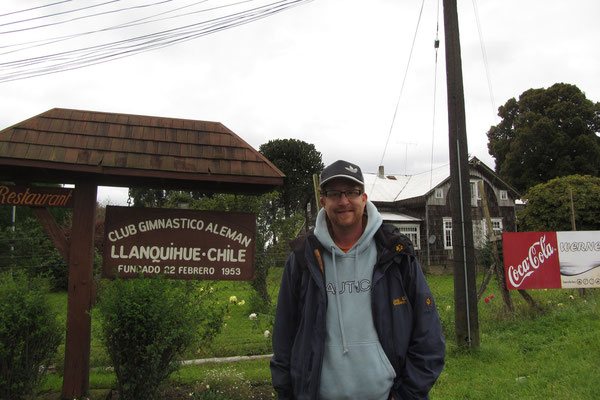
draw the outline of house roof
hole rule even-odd
[[[421,219],[404,214],[395,212],[380,211],[380,215],[382,216],[383,221],[396,222],[418,222],[423,220]]]
[[[75,183],[82,180],[91,180],[102,186],[151,187],[230,192],[258,193],[270,190],[283,183],[284,174],[269,161],[233,132],[219,122],[213,122],[55,108],[0,131],[0,172],[3,180],[63,183]]]
[[[385,174],[384,177],[379,177],[378,174],[367,173],[363,174],[365,181],[365,190],[368,195],[370,200],[374,202],[396,202],[426,195],[432,190],[448,179],[450,175],[449,164],[448,164],[420,174],[413,175]]]
[[[365,181],[365,190],[371,201],[391,203],[426,196],[430,194],[434,189],[450,179],[450,165],[447,164],[419,174],[413,175],[386,174],[382,178],[378,174],[368,173],[363,174]],[[520,194],[512,186],[505,182],[496,175],[492,169],[475,157],[473,157],[469,162],[472,168],[477,168],[488,179],[497,185],[506,188],[514,198],[519,198]]]

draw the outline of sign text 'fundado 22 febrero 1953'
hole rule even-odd
[[[502,233],[504,259],[507,289],[516,289],[589,288],[600,287],[600,231],[566,231],[562,232],[530,232]]]
[[[156,209],[108,206],[106,210],[103,276],[111,278],[117,276],[125,278],[132,278],[140,276],[164,276],[175,279],[238,280],[249,280],[253,279],[255,247],[256,221],[254,214],[233,212],[205,211],[173,209]]]

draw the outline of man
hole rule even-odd
[[[292,243],[293,250],[286,263],[279,294],[273,338],[274,355],[271,360],[273,386],[281,399],[314,399],[333,400],[344,399],[375,400],[428,399],[428,393],[443,368],[445,348],[439,317],[431,294],[409,240],[388,225],[382,225],[382,217],[364,192],[364,180],[359,166],[339,160],[324,169],[321,175],[320,202],[323,207],[317,217],[315,229]]]

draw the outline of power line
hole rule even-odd
[[[73,0],[64,0],[57,2],[48,4],[27,9],[11,12],[3,14],[0,14],[0,17],[27,12],[35,10],[52,6],[64,3],[70,2]]]
[[[17,24],[46,18],[50,18],[56,16],[63,15],[84,10],[99,7],[120,1],[121,0],[111,0],[106,2],[85,7],[77,9],[66,11],[35,17],[30,18],[18,21],[9,22],[9,23],[0,24],[0,26],[4,26]],[[17,32],[21,30],[15,30],[17,31],[1,32],[0,33],[8,33]],[[30,29],[33,29],[46,26],[46,25],[35,27]],[[25,30],[27,29],[22,29]]]
[[[440,45],[439,36],[439,20],[440,0],[438,0],[437,8],[436,27],[436,34],[434,44],[435,52],[434,79],[433,98],[432,129],[431,148],[430,171],[430,184],[429,189],[432,189],[433,183],[433,169],[434,149],[435,139],[434,141],[435,133],[436,111],[437,89],[437,77],[438,57],[439,43]]]
[[[401,86],[399,95],[396,104],[391,124],[386,140],[385,144],[379,164],[380,167],[383,163],[395,121],[397,114],[404,87],[408,73],[416,40],[421,19],[423,11],[425,0],[423,0],[421,6],[419,13],[411,47],[408,58],[403,80]],[[371,188],[371,192],[373,192],[378,179],[375,179]]]
[[[105,28],[69,35],[43,39],[15,44],[2,46],[0,48],[8,48],[20,46],[24,46],[29,44],[40,43],[33,46],[25,47],[21,49],[0,53],[2,55],[29,49],[36,47],[43,46],[88,35],[136,26],[170,19],[183,17],[202,12],[212,11],[218,9],[252,1],[255,0],[246,0],[230,4],[192,12],[173,16],[151,20],[150,19],[197,5],[208,1],[210,0],[202,0],[197,2],[139,19]],[[153,5],[165,3],[162,0],[161,2],[152,4]]]
[[[382,165],[391,135],[396,118],[400,102],[403,92],[409,69],[416,40],[421,19],[423,11],[425,0],[423,0],[421,6],[417,22],[409,55],[403,80],[401,86],[399,95],[396,104],[391,124],[379,165]]]
[[[492,84],[490,75],[488,62],[483,37],[480,20],[478,8],[476,0],[472,0],[476,22],[482,54],[485,70],[487,81],[490,98],[492,107],[492,112],[495,118],[497,111],[492,88]]]
[[[0,82],[6,82],[81,68],[102,63],[169,46],[191,40],[262,19],[303,4],[312,0],[280,0],[246,10],[184,26],[130,38],[72,50],[0,63],[0,78]],[[210,11],[248,2],[254,0],[246,0],[223,6],[215,7],[192,12],[194,13]],[[131,22],[113,27],[114,28],[128,26]],[[147,18],[135,20],[134,22],[139,22]],[[185,16],[192,13],[186,13],[181,16]]]

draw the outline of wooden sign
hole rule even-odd
[[[163,276],[173,279],[232,280],[253,280],[255,248],[256,222],[254,214],[229,212],[122,207],[108,206],[106,210],[103,276],[108,277],[134,278],[140,276]]]
[[[19,206],[44,207],[64,207],[73,208],[73,190],[64,188],[54,187],[34,187],[24,186],[0,185],[0,205]]]

